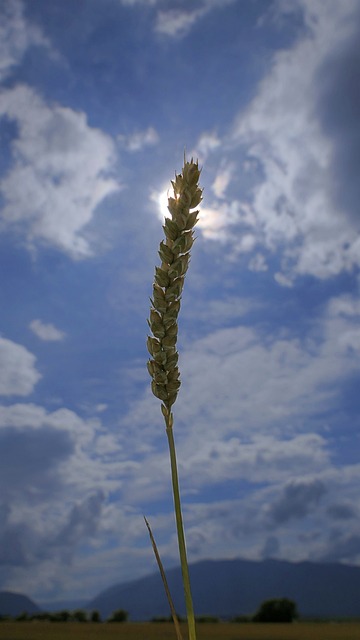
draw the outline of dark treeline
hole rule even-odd
[[[264,601],[254,615],[250,616],[239,616],[231,619],[230,622],[265,622],[263,623],[280,622],[287,623],[292,622],[298,618],[297,606],[293,601],[286,598],[281,598]],[[95,610],[88,612],[82,609],[77,609],[73,611],[65,610],[55,612],[40,612],[29,614],[25,612],[15,617],[3,615],[0,615],[0,621],[14,621],[18,622],[41,621],[59,622],[64,623],[70,622],[83,623],[99,623],[103,621],[99,612]],[[110,623],[119,622],[121,623],[128,621],[128,612],[122,609],[118,609],[112,613],[110,617],[103,622]],[[220,622],[220,618],[210,615],[204,615],[196,618],[197,623],[216,623]],[[171,617],[157,617],[152,619],[151,622],[157,623],[173,621]],[[179,615],[179,621],[184,621]]]
[[[39,612],[31,614],[24,612],[17,616],[0,615],[0,622],[5,621],[25,622],[34,621],[41,621],[60,622],[64,623],[68,622],[87,623],[98,623],[102,622],[101,616],[99,612],[95,610],[90,612],[90,613],[81,609],[78,609],[73,611],[64,610],[56,612]],[[128,619],[128,613],[123,610],[118,610],[113,612],[111,616],[103,622],[126,622]]]
[[[275,599],[267,600],[262,603],[254,615],[245,615],[237,616],[229,620],[229,622],[244,623],[256,622],[271,623],[288,623],[292,622],[298,618],[297,606],[295,602],[286,598],[277,598]],[[205,615],[196,617],[196,623],[220,623],[220,618],[210,615]],[[163,617],[153,618],[151,622],[167,622],[171,621],[171,616],[169,617]],[[183,621],[182,620],[179,615],[179,621]]]

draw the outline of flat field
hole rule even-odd
[[[128,623],[118,624],[60,623],[38,622],[0,622],[0,640],[176,640],[174,629],[171,623]],[[198,624],[197,629],[198,640],[360,640],[360,623],[300,623],[279,625],[230,623],[206,624]],[[186,625],[182,625],[184,640],[187,638]]]

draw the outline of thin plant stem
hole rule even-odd
[[[162,563],[152,531],[149,522],[144,515],[144,519],[147,527],[154,552],[158,565],[161,576],[164,586],[166,594],[169,604],[174,624],[177,637],[178,640],[183,640],[178,619],[168,584],[165,572]]]
[[[196,640],[196,635],[195,620],[188,565],[185,538],[183,523],[181,502],[177,466],[176,451],[172,426],[167,424],[166,431],[169,447],[171,468],[172,484],[174,504],[177,532],[179,551],[181,566],[187,616],[189,636],[189,640]]]

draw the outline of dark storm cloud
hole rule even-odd
[[[321,497],[326,493],[326,489],[322,482],[318,480],[304,482],[292,482],[285,487],[281,496],[270,508],[270,517],[272,522],[277,525],[286,523],[290,520],[303,518],[317,505]]]
[[[360,535],[356,534],[344,535],[339,532],[332,532],[326,553],[321,558],[321,560],[327,562],[338,562],[345,561],[350,562],[355,562],[360,553]]]
[[[105,498],[103,493],[99,491],[87,496],[64,513],[63,523],[59,525],[58,521],[48,522],[47,530],[37,529],[28,522],[26,507],[31,503],[34,509],[50,500],[61,499],[65,489],[61,466],[74,452],[74,444],[70,433],[63,430],[45,427],[35,429],[7,427],[0,429],[0,493],[2,501],[0,505],[0,566],[5,567],[19,567],[30,566],[44,560],[58,558],[63,562],[70,562],[76,546],[93,535],[97,528],[101,513],[101,508]],[[16,506],[16,525],[12,516]],[[22,504],[26,508],[22,518]]]
[[[34,530],[24,522],[20,522],[15,525],[10,522],[11,507],[3,503],[0,507],[0,516],[3,515],[0,525],[0,566],[29,566],[43,560],[61,558],[62,562],[70,563],[77,545],[85,541],[96,532],[101,516],[102,506],[106,496],[99,491],[84,499],[84,501],[73,506],[65,523],[58,533],[55,530],[56,525],[54,523],[54,530],[44,534]]]
[[[344,504],[333,504],[328,507],[327,513],[332,519],[337,520],[348,520],[357,516],[354,510],[350,505]]]
[[[29,546],[26,538],[33,539],[30,530],[26,524],[21,522],[13,523],[11,521],[12,508],[9,503],[3,502],[0,505],[0,567],[21,566],[25,566],[29,564]]]
[[[46,428],[32,429],[16,429],[10,427],[1,429],[0,434],[0,487],[2,496],[15,496],[20,490],[22,495],[36,491],[36,495],[40,497],[48,494],[55,489],[59,482],[56,476],[59,464],[69,457],[73,453],[74,447],[68,432]]]
[[[8,520],[11,510],[8,504],[4,503],[0,503],[0,529],[5,526]]]
[[[0,529],[0,566],[27,566],[29,563],[29,547],[27,541],[29,530],[25,524],[19,524],[15,525],[8,525]]]
[[[319,118],[325,133],[334,143],[331,177],[331,184],[334,200],[341,210],[345,210],[355,222],[360,223],[359,213],[360,187],[359,175],[360,171],[360,10],[356,19],[358,27],[356,35],[344,45],[333,52],[320,68],[316,79],[318,96],[317,107]]]
[[[54,540],[53,545],[67,549],[71,549],[83,539],[88,537],[96,532],[101,515],[102,508],[105,498],[104,493],[100,490],[85,499],[82,503],[74,505],[69,515],[68,520]]]

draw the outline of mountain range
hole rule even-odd
[[[236,559],[232,560],[202,561],[190,566],[191,585],[196,615],[212,615],[225,619],[254,613],[262,602],[267,599],[284,597],[295,600],[301,617],[320,617],[329,618],[360,617],[360,567],[337,564],[324,564],[308,562],[291,563],[277,560],[251,561]],[[147,620],[153,617],[169,615],[169,608],[159,574],[156,573],[130,583],[115,585],[102,592],[88,604],[88,609],[97,609],[104,620],[116,609],[126,609],[131,620]],[[185,611],[180,568],[175,568],[167,571],[167,578],[175,607],[180,615],[184,615]]]
[[[40,608],[29,598],[27,596],[9,591],[0,591],[0,615],[7,615],[13,617],[15,617],[25,612],[31,615],[40,612]]]
[[[292,563],[278,560],[251,561],[236,559],[226,560],[203,561],[190,565],[191,584],[196,615],[211,615],[226,619],[241,615],[253,614],[264,600],[285,597],[295,601],[301,617],[335,618],[360,618],[360,567],[340,564],[324,564],[309,562]],[[169,616],[169,609],[160,575],[156,572],[143,578],[131,582],[118,584],[106,589],[81,608],[88,610],[98,610],[104,621],[117,609],[125,609],[133,621],[148,620],[155,617]],[[0,615],[16,616],[24,612],[31,613],[51,610],[45,603],[38,605],[24,595],[3,591],[0,594]],[[180,615],[185,615],[185,609],[180,567],[167,570],[167,578],[176,609]],[[68,602],[68,610],[76,609],[78,604]],[[52,611],[65,608],[52,603]]]

